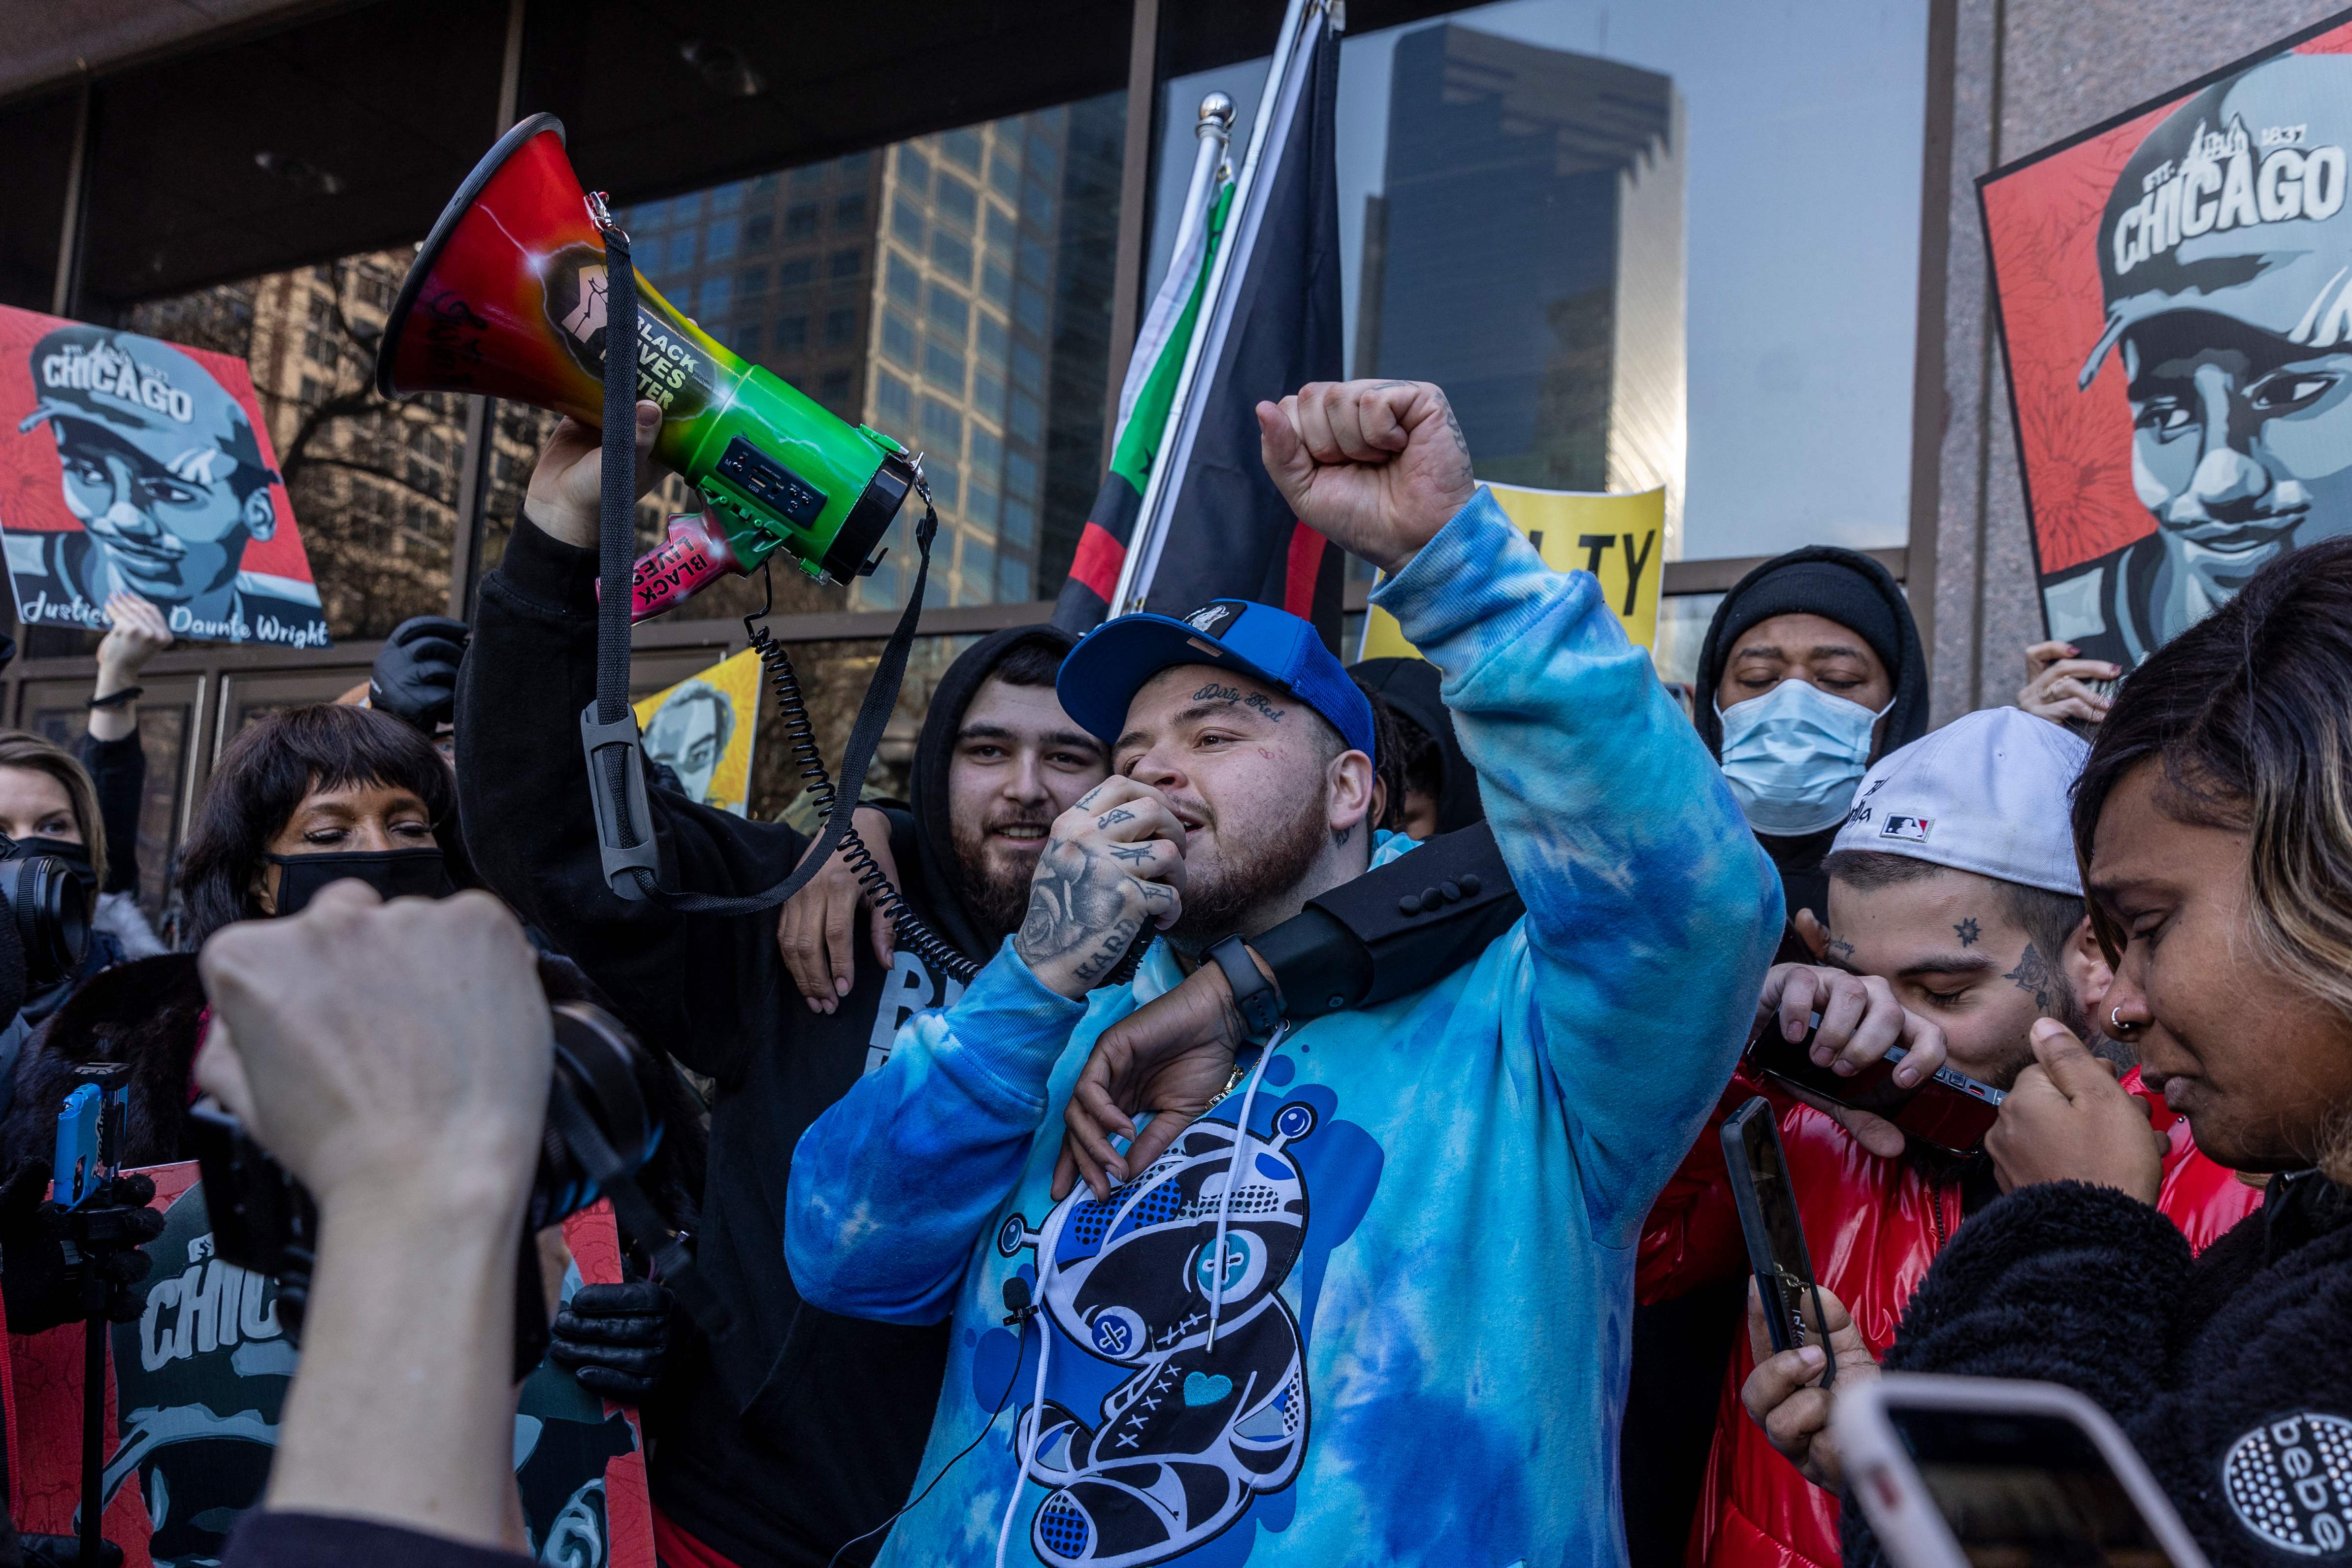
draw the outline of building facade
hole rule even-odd
[[[827,406],[925,450],[943,524],[904,716],[965,637],[1045,614],[1100,478],[1125,356],[1170,247],[1203,94],[1234,98],[1244,151],[1281,0],[1217,7],[1047,0],[1001,13],[909,0],[814,49],[786,18],[698,5],[655,12],[609,0],[245,5],[229,26],[159,0],[128,0],[100,22],[60,13],[0,62],[0,131],[16,195],[0,214],[0,300],[242,354],[252,365],[339,646],[324,653],[189,647],[156,661],[142,712],[159,780],[152,813],[161,864],[221,746],[255,710],[339,693],[362,679],[379,638],[409,614],[466,612],[512,520],[548,415],[446,397],[386,405],[365,389],[375,334],[415,241],[499,129],[541,109],[564,119],[574,164],[622,208],[647,277],[717,337]],[[1675,519],[1658,660],[1685,676],[1715,597],[1756,560],[1811,541],[1870,548],[1903,579],[1929,642],[1937,717],[2010,699],[2040,623],[1975,195],[1976,176],[2327,15],[2326,0],[2258,0],[2189,15],[2131,0],[1827,0],[1789,12],[1715,0],[1631,11],[1592,0],[1349,0],[1339,77],[1340,226],[1352,374],[1429,375],[1453,387],[1487,477],[1568,488],[1667,487]],[[902,525],[879,572],[847,587],[777,575],[771,625],[803,664],[832,750],[911,578],[911,540]],[[664,686],[737,647],[763,585],[730,582],[637,632],[639,685]],[[69,732],[92,671],[87,637],[43,628],[0,679],[0,719]],[[640,510],[646,537],[693,500],[673,482]]]

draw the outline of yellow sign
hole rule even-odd
[[[1528,537],[1547,563],[1559,571],[1587,571],[1594,574],[1631,641],[1654,652],[1663,572],[1661,547],[1664,531],[1664,488],[1621,495],[1548,490],[1493,483],[1489,487],[1505,512]],[[1392,616],[1375,605],[1368,614],[1362,658],[1419,657]]]
[[[761,668],[755,652],[747,649],[634,705],[648,758],[674,768],[685,794],[693,800],[740,815],[745,815],[759,704]]]

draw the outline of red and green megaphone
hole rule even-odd
[[[673,524],[668,539],[635,564],[632,616],[639,620],[673,606],[719,575],[751,572],[780,549],[811,576],[843,584],[868,570],[877,544],[918,479],[917,461],[887,436],[844,421],[768,372],[745,363],[672,307],[639,276],[639,395],[664,409],[654,454],[705,498],[704,518]],[[588,198],[566,155],[561,121],[540,113],[509,129],[467,177],[431,230],[392,310],[378,353],[376,385],[387,397],[437,392],[480,394],[542,406],[594,424],[602,422],[605,289],[604,243]]]

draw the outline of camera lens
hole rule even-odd
[[[89,903],[66,863],[50,857],[26,857],[13,842],[0,839],[7,847],[0,854],[0,905],[14,923],[25,953],[26,984],[35,991],[54,984],[71,974],[80,963],[89,935]]]
[[[655,1154],[663,1132],[658,1114],[660,1060],[644,1048],[625,1026],[602,1009],[582,1001],[552,1005],[554,1054],[550,1110],[538,1173],[527,1214],[527,1226],[534,1230],[554,1224],[597,1200],[599,1186],[560,1128],[566,1119],[562,1102],[568,1101],[583,1112],[620,1159],[625,1172],[634,1174]]]

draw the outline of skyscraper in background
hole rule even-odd
[[[1680,97],[1667,76],[1443,23],[1399,38],[1393,54],[1384,191],[1369,200],[1355,374],[1430,380],[1446,387],[1484,479],[1549,488],[1617,491],[1667,487],[1667,556],[1677,554],[1685,428],[1683,130]],[[1483,302],[1474,312],[1452,305],[1468,297]]]
[[[922,451],[941,521],[928,597],[935,604],[969,605],[1048,597],[1060,584],[1100,472],[1110,303],[1124,118],[1121,94],[934,134],[634,209],[624,216],[637,240],[641,270],[715,336],[846,418],[872,426]],[[895,608],[910,580],[912,515],[893,529],[883,565],[850,590],[851,608]]]

